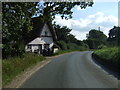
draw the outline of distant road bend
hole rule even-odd
[[[25,82],[24,83],[21,87],[22,88],[118,88],[118,82],[117,78],[116,78],[112,75],[103,70],[102,68],[95,64],[91,57],[92,51],[86,51],[84,52],[77,52],[66,54],[62,56],[60,56],[56,58],[44,67],[40,69],[35,73]]]

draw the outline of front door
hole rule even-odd
[[[42,47],[41,43],[38,47],[40,55],[41,53],[42,55]]]
[[[49,44],[44,44],[43,56],[44,55],[49,55],[50,51],[49,46]]]

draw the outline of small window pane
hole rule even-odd
[[[49,35],[48,34],[47,30],[46,32],[45,30],[45,36]]]
[[[30,49],[31,49],[31,45],[28,45],[27,48]]]

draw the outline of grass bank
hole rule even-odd
[[[112,48],[106,48],[97,50],[93,53],[93,57],[95,58],[101,63],[107,66],[112,69],[117,70],[120,66],[120,50],[119,52],[120,49],[118,47],[114,47]]]
[[[62,54],[72,52],[77,50],[60,50],[54,54],[53,55],[53,56]]]
[[[31,53],[27,53],[25,54],[21,57],[16,57],[2,60],[2,82],[3,86],[7,84],[8,83],[14,79],[12,78],[14,78],[19,74],[25,70],[29,67],[30,67],[43,60],[45,60],[45,57],[36,55],[37,54]]]
[[[53,54],[53,56],[63,54],[72,52],[77,51],[86,51],[84,50],[59,50],[57,53]]]

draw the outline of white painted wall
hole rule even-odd
[[[58,48],[54,48],[54,51],[52,52],[57,53],[59,49]]]
[[[44,44],[49,44],[49,48],[53,48],[52,47],[54,44],[53,38],[51,37],[40,37],[42,38],[39,37],[37,38],[32,41],[28,43],[28,45],[32,45],[32,52],[35,52],[33,51],[39,49],[37,45],[36,47],[35,45],[42,44],[42,49],[44,49]],[[28,50],[26,45],[26,51],[30,51],[29,48]]]
[[[39,49],[37,45],[35,46],[34,44],[32,47],[32,52],[36,51],[35,50]]]
[[[38,48],[38,46],[36,45],[31,45],[31,49],[28,49],[27,45],[25,46],[26,52],[28,52],[32,50],[33,53],[35,49],[36,51]]]

